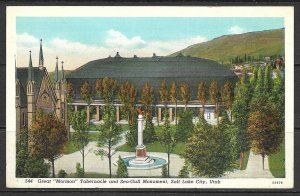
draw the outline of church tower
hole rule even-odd
[[[56,107],[56,114],[59,119],[62,119],[61,106],[61,85],[59,77],[58,68],[58,59],[60,58],[56,57],[56,65],[54,74],[54,78],[55,92],[57,98]]]
[[[20,140],[21,123],[21,113],[20,96],[20,82],[17,76],[16,58],[16,54],[15,56],[15,71],[16,93],[15,108],[16,106],[16,133],[17,142],[21,141]]]
[[[28,52],[30,52],[29,63],[28,71],[27,88],[27,109],[28,123],[27,123],[29,130],[31,126],[35,119],[35,114],[36,110],[35,105],[35,88],[34,73],[32,65],[31,51]]]
[[[39,67],[41,70],[44,69],[44,60],[42,46],[42,39],[40,39],[40,44],[39,59]]]

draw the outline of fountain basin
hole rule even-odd
[[[159,168],[167,164],[168,162],[167,160],[161,157],[157,156],[135,157],[137,156],[126,156],[121,158],[124,160],[125,164],[127,167],[127,169],[140,170],[147,170]],[[117,165],[117,163],[115,160],[114,164]]]

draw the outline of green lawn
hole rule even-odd
[[[146,146],[147,152],[165,152],[165,150],[161,144],[157,141],[156,141],[152,143],[145,144]],[[186,144],[179,142],[175,147],[174,152],[173,150],[172,154],[176,154],[180,155],[184,152]],[[125,144],[121,146],[120,146],[115,150],[119,151],[130,152],[135,152],[135,147],[132,147],[126,144]]]
[[[271,172],[274,177],[279,178],[284,178],[285,176],[285,163],[284,148],[284,144],[281,144],[280,151],[275,154],[271,155],[268,160],[269,160],[269,167]]]

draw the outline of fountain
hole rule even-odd
[[[148,156],[147,154],[146,147],[143,143],[143,117],[141,113],[138,116],[138,144],[136,147],[136,151],[135,156],[130,156],[122,157],[128,169],[153,169],[161,167],[166,164],[167,164],[167,160],[161,157],[155,156]]]

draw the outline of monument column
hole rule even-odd
[[[146,157],[146,148],[143,143],[143,117],[140,113],[138,116],[138,145],[136,147],[136,157],[140,157],[142,158]]]

